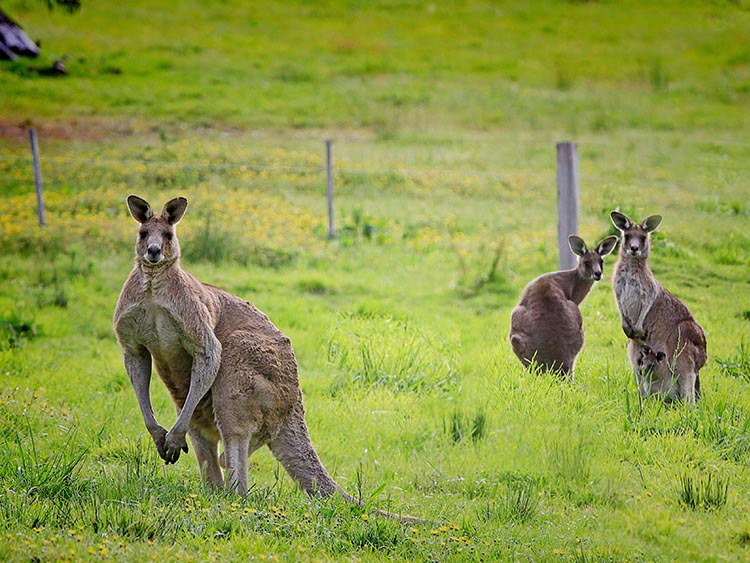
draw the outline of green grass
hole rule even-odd
[[[359,2],[173,3],[86,3],[76,16],[47,12],[42,2],[17,0],[2,6],[44,45],[41,59],[0,64],[0,560],[175,561],[671,561],[744,560],[750,539],[750,396],[748,386],[750,214],[748,120],[750,10],[745,2]],[[110,325],[114,303],[131,266],[136,227],[123,204],[127,193],[139,193],[157,207],[175,195],[186,195],[191,205],[178,230],[186,269],[253,302],[293,339],[311,434],[321,458],[343,487],[372,506],[422,516],[436,523],[413,528],[377,518],[338,499],[307,499],[265,449],[252,457],[247,498],[204,490],[191,455],[171,467],[162,465],[145,429]],[[708,334],[709,360],[701,375],[703,397],[696,407],[639,400],[609,282],[615,257],[605,258],[605,276],[582,304],[586,337],[573,384],[524,371],[507,344],[510,312],[529,279],[556,268],[555,141],[579,142],[582,237],[593,242],[612,230],[607,214],[616,207],[638,218],[659,212],[665,219],[654,239],[651,267],[665,286],[686,302]],[[29,150],[23,126],[39,130],[48,226],[37,226]],[[336,240],[327,239],[323,139],[334,138]],[[167,427],[175,411],[161,383],[153,382],[155,415]],[[63,78],[42,77],[37,71],[64,54],[70,74]]]

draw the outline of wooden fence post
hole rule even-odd
[[[42,189],[42,182],[39,158],[39,154],[37,136],[35,128],[30,128],[29,133],[33,160],[33,164],[38,210],[39,225],[43,227],[46,223]]]
[[[333,196],[333,177],[332,154],[332,139],[326,139],[326,161],[327,183],[328,224],[328,237],[333,239],[336,235],[334,221]]]
[[[576,267],[577,259],[571,251],[568,242],[568,235],[577,233],[579,204],[578,165],[577,144],[570,142],[558,142],[557,146],[557,180],[558,202],[558,245],[560,269],[570,269]]]

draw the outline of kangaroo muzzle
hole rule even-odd
[[[162,260],[163,256],[162,249],[160,245],[154,244],[148,244],[147,251],[144,257],[146,260],[152,263],[157,263]]]

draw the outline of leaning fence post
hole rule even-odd
[[[33,162],[38,212],[39,223],[41,227],[46,224],[45,217],[45,210],[43,201],[41,172],[40,168],[37,136],[35,128],[30,128],[29,132]]]
[[[558,245],[560,269],[570,269],[576,267],[576,258],[571,251],[568,242],[568,235],[577,233],[579,203],[578,198],[579,189],[578,184],[578,165],[577,144],[570,142],[558,142],[557,146],[557,179],[558,201]]]
[[[333,178],[332,155],[332,139],[326,139],[326,161],[327,183],[328,224],[328,237],[333,239],[336,235],[334,221],[333,198]]]

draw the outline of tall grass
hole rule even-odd
[[[412,321],[364,312],[365,314],[344,315],[334,329],[327,346],[327,358],[342,372],[334,384],[334,390],[350,386],[381,386],[397,391],[417,391],[448,390],[457,383],[456,364],[446,342]]]
[[[720,476],[710,473],[706,476],[693,477],[687,474],[680,475],[678,494],[678,498],[681,504],[693,510],[717,510],[722,508],[727,504],[729,485],[729,480]]]

